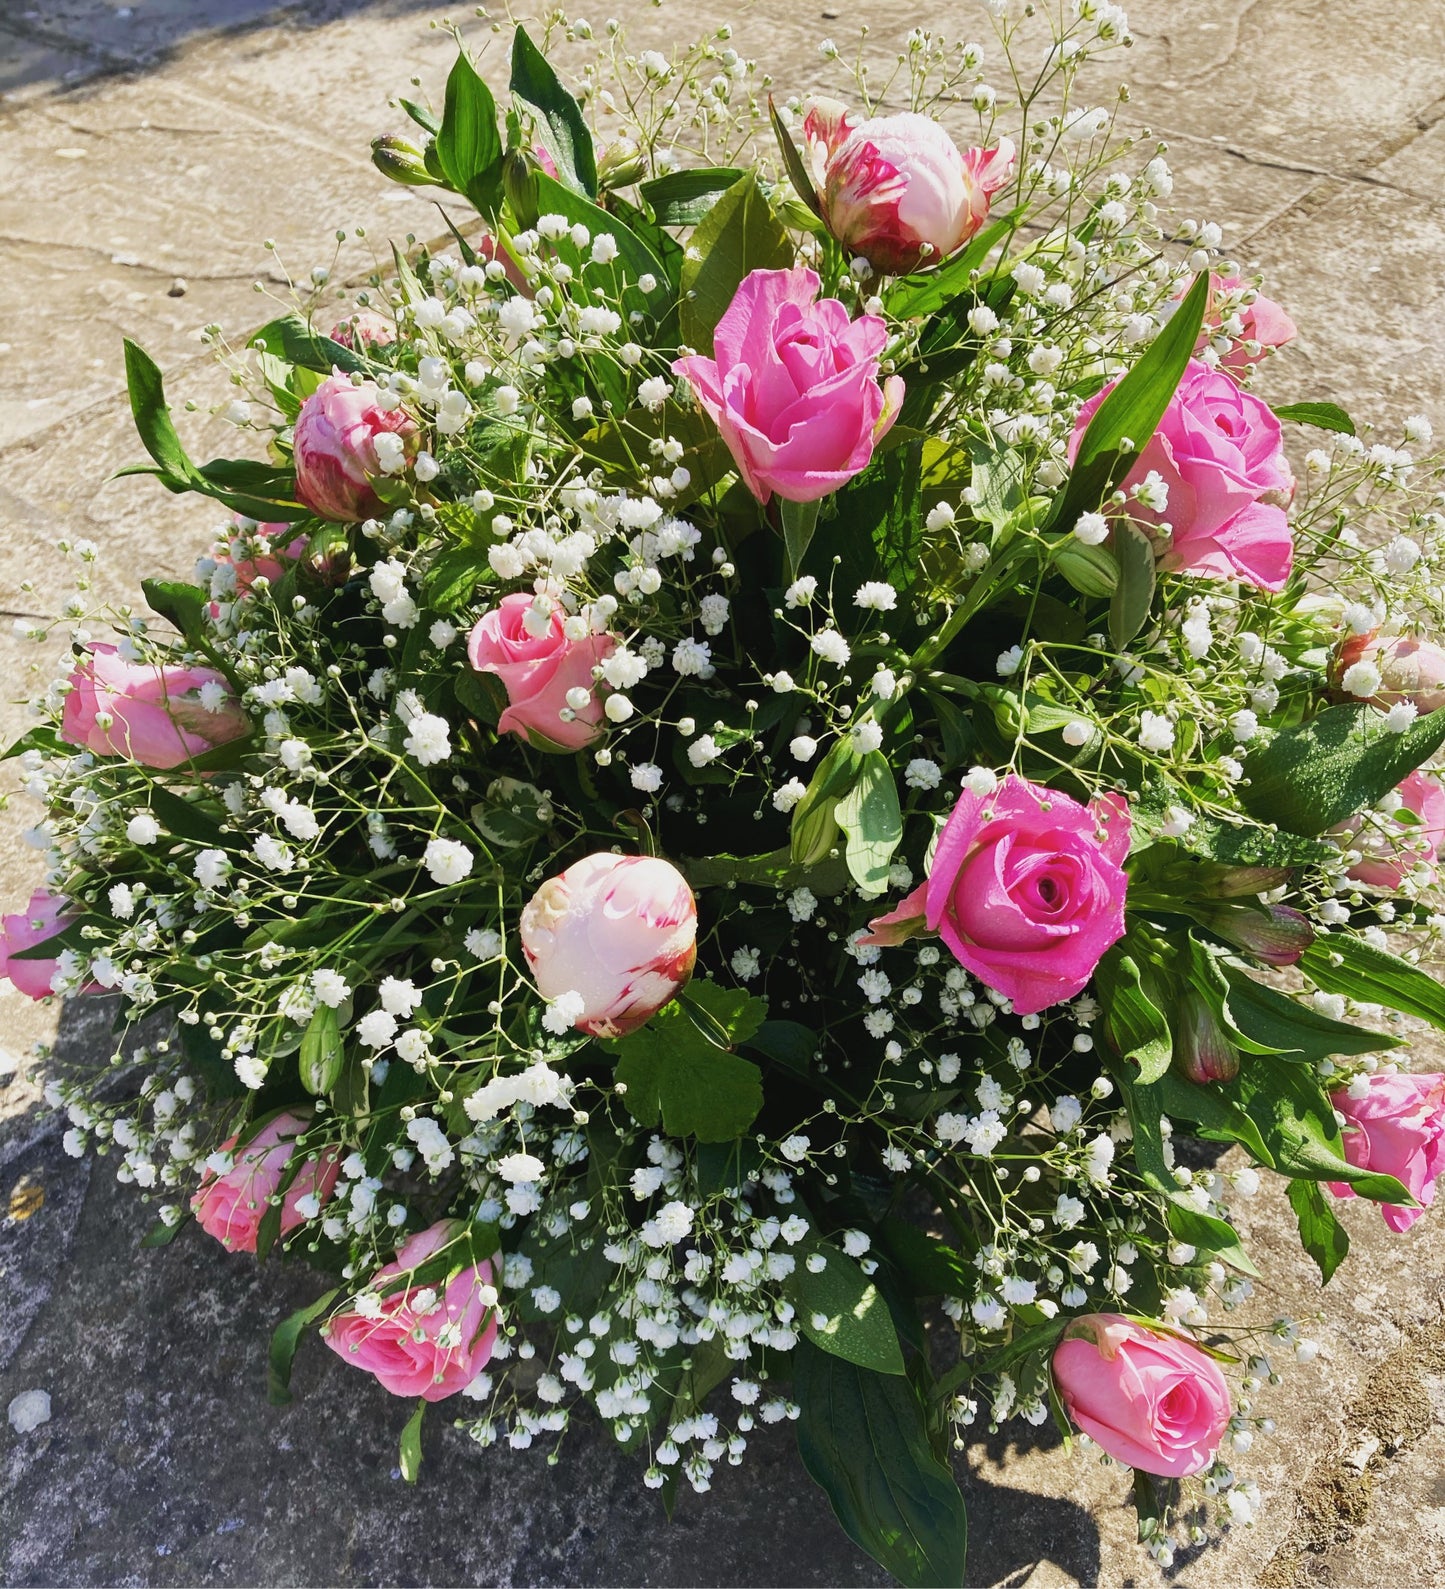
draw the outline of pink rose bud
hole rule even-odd
[[[15,958],[19,951],[35,947],[60,933],[67,924],[67,901],[42,890],[34,891],[25,912],[0,916],[0,977],[8,978],[17,991],[33,999],[43,999],[52,992],[51,984],[60,963],[55,958]]]
[[[1064,794],[1011,774],[986,797],[965,790],[940,835],[927,882],[895,911],[871,924],[874,942],[896,942],[921,928],[939,933],[958,960],[986,985],[1008,996],[1018,1014],[1032,1014],[1082,991],[1101,957],[1123,934],[1127,880],[1121,864],[1129,849],[1131,822],[1127,806],[1118,796],[1105,797],[1086,807]]]
[[[61,738],[94,754],[123,756],[156,769],[170,769],[248,732],[248,720],[224,676],[213,669],[127,662],[112,644],[94,643],[87,658],[72,671],[62,716]]]
[[[207,1169],[190,1206],[202,1228],[231,1252],[256,1252],[259,1228],[297,1150],[297,1138],[307,1129],[308,1121],[300,1114],[289,1112],[276,1116],[244,1144],[229,1171],[219,1176]],[[339,1174],[339,1156],[333,1148],[302,1163],[283,1195],[280,1228],[282,1238],[305,1223],[308,1217],[298,1206],[304,1198],[314,1198],[318,1207],[329,1199]],[[231,1152],[239,1139],[234,1136],[222,1145],[222,1151]]]
[[[1184,1075],[1197,1084],[1230,1081],[1239,1073],[1239,1055],[1209,1005],[1198,993],[1191,989],[1178,1002],[1175,1032],[1175,1054]]]
[[[1073,1422],[1111,1456],[1133,1468],[1163,1477],[1182,1478],[1202,1472],[1213,1460],[1231,1415],[1228,1389],[1217,1363],[1190,1340],[1149,1329],[1118,1314],[1102,1313],[1079,1317],[1070,1324],[1052,1359],[1053,1376],[1065,1408]]]
[[[818,298],[821,283],[814,271],[798,266],[791,270],[754,270],[744,279],[714,332],[715,359],[696,355],[674,361],[673,372],[686,378],[723,437],[746,485],[765,504],[773,493],[793,502],[815,501],[835,491],[867,466],[877,445],[896,419],[905,392],[900,376],[879,381],[879,361],[888,337],[884,320],[867,314],[852,320],[843,302]]]
[[[1232,344],[1219,360],[1219,366],[1237,377],[1295,337],[1298,328],[1280,305],[1254,289],[1250,283],[1240,277],[1211,275],[1209,301],[1196,353],[1201,356],[1216,337],[1227,334]],[[1223,332],[1225,322],[1238,321],[1238,331]]]
[[[1350,879],[1369,886],[1397,891],[1410,876],[1423,884],[1433,883],[1438,875],[1437,862],[1445,845],[1445,790],[1435,775],[1418,769],[1407,776],[1378,810],[1352,818],[1333,831],[1364,857],[1346,873]]]
[[[396,326],[392,320],[372,310],[360,309],[333,326],[328,334],[330,340],[350,349],[389,345],[396,341]]]
[[[691,976],[696,956],[696,904],[685,878],[668,862],[656,858],[599,853],[586,857],[544,883],[524,908],[519,921],[522,946],[539,992],[572,1027],[598,1037],[617,1038],[632,1032],[675,997]]]
[[[436,1402],[463,1390],[489,1362],[499,1330],[495,1287],[501,1259],[467,1262],[467,1248],[459,1239],[466,1228],[458,1221],[448,1219],[410,1237],[400,1248],[394,1261],[382,1267],[371,1279],[367,1292],[380,1302],[336,1313],[322,1328],[321,1336],[343,1361],[373,1374],[391,1394]],[[448,1277],[387,1290],[387,1282],[417,1268],[455,1242],[458,1268]]]
[[[1343,690],[1345,673],[1358,662],[1372,663],[1381,676],[1380,688],[1368,699],[1375,705],[1385,709],[1402,702],[1413,703],[1421,714],[1428,714],[1445,706],[1445,649],[1430,641],[1404,635],[1381,637],[1376,630],[1362,635],[1351,636],[1342,644],[1331,674],[1333,686],[1347,699],[1359,698]]]
[[[1125,491],[1142,484],[1152,471],[1167,490],[1167,507],[1152,508],[1132,499],[1124,511],[1153,537],[1160,568],[1221,580],[1238,581],[1271,592],[1282,590],[1291,570],[1293,541],[1285,508],[1294,491],[1294,480],[1284,456],[1281,424],[1267,405],[1243,390],[1226,374],[1192,359],[1159,425],[1123,482]],[[1115,383],[1110,383],[1081,409],[1068,447],[1072,462],[1091,419]]]
[[[603,732],[603,702],[593,672],[612,654],[616,643],[609,634],[590,634],[579,640],[567,639],[562,608],[519,592],[510,594],[476,623],[467,642],[468,658],[474,670],[495,675],[503,684],[509,703],[499,718],[498,730],[516,734],[538,749],[576,751],[593,743]],[[574,690],[586,693],[585,703],[574,706]]]
[[[991,196],[1011,178],[1015,150],[1007,138],[991,149],[972,148],[962,153],[939,123],[927,115],[905,113],[853,123],[836,101],[815,101],[805,119],[804,130],[828,228],[844,249],[869,261],[880,273],[901,274],[947,258],[977,232],[988,218]]]
[[[383,509],[374,487],[376,481],[388,472],[378,451],[377,436],[388,435],[409,443],[415,434],[415,424],[400,407],[386,411],[378,405],[379,390],[373,382],[354,383],[346,376],[332,375],[303,403],[294,427],[293,446],[298,498],[321,517],[343,522],[366,519]]]
[[[1435,1200],[1435,1181],[1445,1169],[1445,1075],[1438,1073],[1366,1075],[1354,1084],[1331,1095],[1332,1105],[1344,1118],[1345,1159],[1357,1168],[1392,1176],[1402,1183],[1420,1206],[1380,1205],[1385,1224],[1396,1233],[1406,1231]],[[1357,1196],[1348,1183],[1326,1183],[1338,1199]]]

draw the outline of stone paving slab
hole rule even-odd
[[[0,1277],[12,1306],[0,1349],[0,1401],[37,1386],[52,1393],[54,1420],[23,1439],[0,1427],[0,1580],[11,1583],[480,1582],[875,1583],[879,1573],[839,1537],[781,1430],[665,1527],[627,1459],[596,1428],[576,1430],[558,1469],[540,1453],[480,1453],[434,1418],[418,1490],[394,1476],[397,1404],[312,1342],[297,1369],[298,1407],[269,1409],[262,1390],[266,1329],[320,1286],[306,1271],[229,1259],[192,1231],[159,1255],[134,1250],[150,1220],[132,1190],[62,1155],[57,1127],[36,1110],[33,1075],[5,1058],[52,1031],[55,1014],[12,995],[0,1001]],[[66,594],[65,570],[47,549],[57,534],[90,535],[103,549],[98,586],[109,600],[135,600],[139,572],[184,573],[220,513],[111,472],[139,457],[122,394],[118,337],[132,334],[160,357],[173,395],[209,407],[225,389],[193,337],[211,319],[242,331],[265,313],[249,284],[271,264],[258,242],[273,235],[293,272],[329,259],[335,227],[364,224],[372,235],[439,230],[431,204],[383,184],[366,163],[368,139],[397,120],[384,103],[415,72],[438,98],[451,44],[431,24],[449,13],[429,0],[322,0],[277,11],[255,0],[0,0],[0,493],[0,611],[53,610]],[[1272,397],[1328,396],[1375,420],[1425,409],[1445,429],[1445,347],[1440,340],[1445,6],[1306,0],[1143,0],[1133,8],[1137,47],[1088,79],[1100,103],[1122,75],[1133,83],[1128,122],[1168,140],[1180,205],[1220,222],[1300,321],[1300,343],[1269,372]],[[1272,1282],[1256,1313],[1321,1309],[1321,1358],[1260,1404],[1281,1426],[1248,1460],[1269,1501],[1260,1523],[1179,1558],[1173,1580],[1189,1589],[1386,1582],[1407,1589],[1445,1574],[1429,1541],[1445,1537],[1445,1432],[1434,1422],[1398,1453],[1370,1457],[1365,1504],[1322,1549],[1289,1554],[1317,1496],[1308,1477],[1355,1447],[1372,1398],[1389,1408],[1389,1368],[1437,1315],[1445,1273],[1445,1228],[1437,1219],[1395,1239],[1365,1205],[1344,1208],[1357,1251],[1320,1300],[1279,1193],[1268,1188],[1244,1218]],[[1047,1588],[1160,1582],[1134,1543],[1122,1472],[1002,1437],[971,1449],[972,1582]],[[769,62],[785,94],[817,85],[819,35],[848,39],[866,13],[837,1],[648,6],[616,0],[639,50],[734,20],[736,46]],[[917,23],[988,38],[987,18],[964,7],[941,17],[913,0],[880,0],[866,8],[874,60],[883,62]],[[0,900],[28,896],[36,861],[19,839],[25,802],[0,818]],[[104,1010],[87,1002],[66,1012],[63,1049],[105,1053]],[[179,417],[196,454],[242,451],[232,430],[199,414]],[[0,695],[20,693],[27,652],[0,631]],[[18,708],[0,704],[0,733],[24,723]]]

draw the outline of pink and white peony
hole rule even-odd
[[[52,992],[52,981],[59,965],[56,958],[17,958],[19,951],[31,949],[60,933],[67,924],[67,901],[42,890],[36,890],[24,911],[0,916],[0,977],[7,978],[17,991],[33,999],[43,999]]]
[[[520,940],[539,992],[552,1004],[556,1023],[607,1038],[621,1037],[636,1029],[676,996],[692,974],[696,954],[697,906],[687,882],[673,866],[658,858],[597,853],[580,860],[543,884],[521,912]]]
[[[379,391],[373,382],[354,383],[346,376],[332,375],[304,401],[294,426],[293,448],[298,498],[321,517],[344,523],[368,518],[383,506],[375,490],[376,481],[404,466],[405,455],[415,434],[415,424],[402,408],[385,409],[378,405]]]

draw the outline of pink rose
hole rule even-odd
[[[416,426],[402,408],[387,410],[378,406],[379,389],[370,381],[355,384],[346,376],[332,375],[304,401],[294,427],[293,446],[298,498],[324,519],[347,522],[368,518],[382,509],[373,484],[387,472],[379,451],[396,452],[396,442],[378,444],[378,437],[393,437],[404,443],[414,437]]]
[[[1226,374],[1192,359],[1157,429],[1124,481],[1125,489],[1142,483],[1153,470],[1168,489],[1167,509],[1156,512],[1135,501],[1128,506],[1129,515],[1153,531],[1160,567],[1212,578],[1241,581],[1269,592],[1283,589],[1292,564],[1292,537],[1285,509],[1295,485],[1283,453],[1281,424],[1267,405],[1243,390]],[[1068,448],[1072,462],[1090,420],[1115,383],[1111,383],[1082,407]]]
[[[396,326],[392,320],[372,310],[360,309],[333,326],[328,334],[330,340],[350,349],[389,345],[396,341]]]
[[[134,663],[123,660],[114,644],[94,643],[87,658],[72,671],[62,717],[61,738],[94,754],[125,756],[154,769],[171,769],[247,732],[249,721],[222,673],[206,668]]]
[[[1434,775],[1416,769],[1405,778],[1378,811],[1354,817],[1335,831],[1363,854],[1362,861],[1348,870],[1347,877],[1364,885],[1397,890],[1408,876],[1416,875],[1423,882],[1435,882],[1437,875],[1436,863],[1445,844],[1445,790]],[[1418,822],[1401,821],[1397,814],[1400,810],[1414,815]]]
[[[458,1242],[458,1270],[448,1279],[383,1292],[388,1280],[419,1267],[458,1238],[465,1230],[459,1221],[442,1221],[408,1238],[394,1260],[375,1273],[368,1288],[381,1302],[365,1314],[351,1308],[335,1314],[321,1330],[322,1337],[343,1361],[372,1373],[393,1395],[439,1401],[465,1388],[490,1360],[498,1332],[494,1261],[465,1262],[465,1248]]]
[[[1070,1419],[1106,1452],[1134,1469],[1170,1478],[1190,1477],[1210,1466],[1230,1418],[1229,1390],[1216,1363],[1192,1341],[1146,1328],[1114,1313],[1081,1316],[1070,1324],[1052,1358],[1053,1377]]]
[[[867,314],[851,321],[846,307],[836,299],[818,300],[819,278],[812,270],[800,267],[778,271],[754,270],[744,279],[714,332],[715,359],[696,355],[675,361],[671,369],[691,383],[703,408],[716,423],[748,488],[764,504],[775,490],[785,501],[810,502],[831,494],[868,465],[876,445],[895,420],[903,398],[903,381],[896,375],[879,384],[879,360],[888,337],[884,320]]]
[[[519,937],[539,992],[578,1030],[612,1039],[632,1032],[675,997],[691,975],[696,956],[696,904],[687,882],[675,868],[662,859],[601,853],[586,857],[544,883],[522,910]]]
[[[229,1171],[218,1176],[207,1170],[190,1205],[201,1227],[231,1252],[256,1252],[259,1229],[296,1150],[296,1139],[307,1129],[308,1121],[299,1114],[290,1112],[277,1116],[246,1142]],[[303,1163],[283,1195],[279,1235],[285,1236],[314,1217],[315,1209],[305,1213],[299,1206],[303,1199],[312,1199],[318,1208],[329,1199],[339,1174],[339,1155],[333,1149]],[[234,1149],[238,1139],[234,1136],[222,1145],[222,1152]]]
[[[1031,1014],[1082,991],[1102,955],[1123,935],[1127,880],[1121,864],[1129,849],[1131,822],[1127,806],[1119,796],[1106,796],[1085,807],[1066,795],[1011,774],[988,796],[964,791],[940,836],[927,880],[891,913],[872,921],[866,942],[895,943],[917,931],[938,931],[958,960],[984,983],[1007,996],[1019,1015]]]
[[[540,614],[531,595],[511,593],[476,623],[468,640],[467,655],[474,670],[496,675],[505,688],[509,704],[497,723],[500,731],[515,733],[540,750],[578,750],[594,742],[601,735],[604,707],[592,674],[615,650],[615,640],[608,634],[590,634],[577,641],[566,637],[563,611],[555,605]],[[578,707],[567,699],[573,691],[586,692],[587,700]]]
[[[29,949],[55,936],[65,929],[67,902],[41,889],[33,893],[25,912],[0,916],[0,977],[7,977],[16,990],[34,999],[43,999],[52,992],[52,980],[58,968],[58,959],[14,958],[19,951]]]
[[[297,535],[289,523],[254,523],[237,515],[234,535],[217,541],[208,561],[214,566],[209,577],[212,595],[218,599],[210,605],[213,619],[219,616],[219,602],[226,599],[242,600],[250,594],[256,580],[263,577],[274,585],[284,574],[288,565],[304,555],[309,539],[305,534]],[[205,583],[206,575],[198,569],[198,574]]]
[[[1392,1176],[1401,1182],[1420,1206],[1381,1205],[1381,1211],[1388,1228],[1397,1233],[1407,1230],[1435,1200],[1435,1180],[1445,1169],[1445,1075],[1438,1073],[1372,1075],[1331,1095],[1332,1106],[1344,1117],[1345,1159],[1354,1167]],[[1349,1198],[1357,1195],[1348,1183],[1326,1183],[1337,1198]],[[1356,1085],[1362,1089],[1362,1096],[1353,1096]]]
[[[1270,351],[1292,340],[1297,333],[1294,323],[1280,305],[1255,290],[1250,283],[1239,277],[1211,275],[1209,303],[1196,353],[1200,357],[1214,339],[1222,335],[1229,338],[1232,344],[1219,360],[1219,366],[1237,378],[1268,355]]]
[[[904,113],[854,123],[836,101],[813,101],[803,127],[829,231],[846,250],[867,259],[880,273],[901,274],[944,259],[963,245],[987,220],[992,194],[1009,182],[1015,154],[1013,143],[1005,138],[993,149],[972,148],[962,154],[942,126],[926,114]]]
[[[1336,689],[1342,691],[1344,674],[1355,664],[1362,661],[1372,663],[1381,674],[1380,689],[1369,698],[1373,705],[1386,709],[1399,702],[1412,702],[1423,715],[1445,706],[1445,650],[1431,641],[1405,635],[1381,637],[1376,630],[1364,634],[1349,636],[1341,646],[1331,675]]]

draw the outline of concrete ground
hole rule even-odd
[[[878,1570],[845,1544],[781,1432],[667,1524],[629,1461],[594,1430],[576,1431],[558,1468],[541,1453],[480,1453],[435,1418],[420,1486],[406,1488],[395,1471],[396,1403],[312,1346],[302,1353],[293,1408],[269,1408],[263,1389],[266,1331],[316,1289],[306,1272],[254,1265],[189,1236],[157,1255],[136,1251],[148,1215],[101,1165],[68,1160],[37,1097],[30,1044],[54,1039],[57,1014],[12,994],[0,987],[0,1407],[29,1388],[50,1392],[53,1420],[25,1436],[0,1426],[0,1577],[9,1584],[876,1583]],[[434,235],[435,210],[371,171],[368,139],[401,119],[385,103],[414,74],[437,89],[451,51],[427,0],[323,0],[276,9],[260,0],[0,0],[0,615],[0,694],[19,696],[38,653],[11,638],[9,617],[54,613],[69,593],[55,538],[88,535],[102,548],[96,587],[114,602],[136,601],[142,572],[184,573],[213,525],[204,506],[110,474],[138,457],[121,383],[120,336],[138,338],[166,368],[172,393],[207,407],[222,391],[196,333],[212,320],[240,332],[266,315],[255,288],[333,261],[335,228]],[[1142,0],[1133,7],[1130,120],[1167,139],[1184,212],[1216,218],[1243,263],[1263,266],[1302,330],[1269,377],[1276,399],[1330,398],[1381,424],[1423,409],[1445,429],[1445,0]],[[1268,1191],[1249,1209],[1250,1241],[1272,1283],[1258,1313],[1317,1314],[1321,1357],[1266,1397],[1280,1430],[1240,1461],[1266,1495],[1260,1522],[1179,1557],[1170,1579],[1181,1586],[1420,1585],[1445,1583],[1445,1218],[1437,1213],[1396,1239],[1366,1204],[1343,1208],[1356,1252],[1320,1299],[1281,1198]],[[994,1440],[970,1452],[971,1582],[1020,1586],[1156,1584],[1160,1577],[1135,1545],[1122,1475],[1058,1450]],[[615,0],[640,48],[733,19],[740,49],[766,60],[784,91],[807,90],[820,35],[848,38],[866,13],[844,1],[650,4]],[[865,8],[874,46],[885,54],[918,22],[988,38],[981,11],[881,0]],[[36,873],[23,801],[0,819],[0,901],[26,898]],[[61,1015],[58,1042],[76,1054],[105,1051],[108,1012],[89,1002]],[[227,435],[198,416],[182,421],[198,452],[225,450]],[[349,244],[337,277],[365,273],[363,245]],[[19,707],[1,704],[0,740],[25,725]]]

